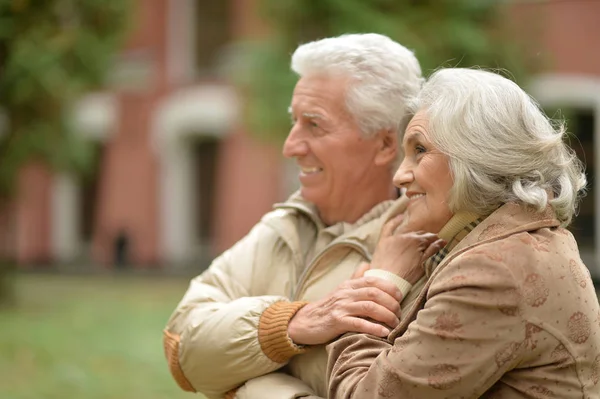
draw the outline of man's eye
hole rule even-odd
[[[315,121],[311,121],[309,122],[311,127],[319,128],[317,127],[319,127],[318,123],[315,122]]]

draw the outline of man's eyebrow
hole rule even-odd
[[[327,119],[322,114],[314,113],[308,113],[304,112],[306,113],[302,113],[302,116],[308,118],[323,119]]]
[[[327,118],[323,115],[318,113],[315,113],[305,112],[301,114],[301,115],[306,118],[321,119],[325,119]],[[293,115],[293,111],[291,106],[289,107],[288,108],[288,113],[289,115]]]

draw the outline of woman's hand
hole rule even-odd
[[[435,234],[421,231],[415,232],[407,232],[405,228],[401,227],[403,216],[399,215],[390,220],[383,226],[379,242],[376,248],[370,268],[373,269],[381,269],[394,273],[414,285],[424,274],[423,262],[428,258],[432,256],[446,245],[445,240],[441,239]]]

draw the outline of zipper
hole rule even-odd
[[[304,267],[303,258],[300,253],[300,249],[295,247],[284,235],[280,234],[280,236],[283,240],[288,249],[292,255],[292,258],[294,267],[290,269],[290,275],[289,277],[291,285],[289,294],[291,299],[293,297],[297,286],[297,270]]]
[[[287,235],[277,228],[278,226],[271,225],[272,227],[279,231],[280,236],[288,247],[292,255],[294,267],[290,271],[289,281],[291,282],[289,295],[290,299],[294,298],[295,294],[297,291],[298,283],[297,270],[304,270],[300,278],[301,279],[306,269],[303,257],[300,253],[300,249],[295,247],[287,238]],[[309,207],[296,203],[291,204],[287,203],[281,203],[279,204],[275,204],[275,209],[285,209],[298,211],[308,217],[315,225],[317,231],[322,227],[322,223],[311,210]]]
[[[291,277],[294,277],[290,281],[297,281],[292,290],[290,297],[292,301],[296,301],[299,294],[309,276],[325,253],[331,249],[338,246],[346,246],[354,249],[370,262],[372,257],[369,251],[361,244],[355,241],[348,239],[344,239],[339,241],[334,241],[324,248],[303,271],[299,279],[296,279],[296,274],[294,269]],[[275,205],[275,209],[290,209],[299,211],[309,217],[318,229],[324,225],[310,208],[302,204],[294,203],[280,203]],[[301,257],[298,255],[298,251],[294,251],[291,244],[282,236],[286,244],[294,255],[294,262],[296,267],[304,267]]]
[[[293,302],[298,300],[298,294],[301,290],[306,282],[310,274],[312,273],[319,262],[325,255],[329,251],[333,248],[338,246],[349,247],[354,249],[362,255],[369,261],[372,259],[371,255],[367,249],[363,245],[351,240],[346,239],[331,243],[321,251],[305,269],[301,275],[297,283],[291,296]]]

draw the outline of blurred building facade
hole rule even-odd
[[[73,115],[80,131],[96,144],[100,155],[94,178],[82,182],[69,175],[53,174],[41,165],[30,164],[21,171],[17,198],[0,216],[0,240],[20,264],[74,263],[129,264],[137,267],[193,265],[205,266],[206,261],[241,238],[275,202],[284,199],[291,189],[288,164],[283,161],[278,144],[258,142],[242,124],[244,102],[239,92],[221,76],[219,66],[223,50],[234,41],[268,33],[257,14],[257,0],[202,1],[196,0],[138,0],[134,29],[118,61],[108,90],[82,98]],[[548,60],[546,68],[532,79],[530,91],[547,110],[561,109],[569,117],[578,139],[573,146],[586,161],[591,188],[573,228],[589,265],[599,265],[600,238],[596,233],[600,228],[600,201],[595,193],[596,155],[600,152],[600,107],[600,53],[597,40],[600,35],[600,1],[573,0],[517,2],[511,5],[515,19],[523,29],[523,40],[535,37],[536,41],[532,48]],[[282,104],[277,112],[286,112],[287,104]]]
[[[550,116],[561,116],[567,119],[569,130],[573,135],[569,141],[572,147],[585,164],[588,181],[588,191],[581,203],[579,214],[570,227],[578,242],[583,260],[595,277],[600,278],[600,199],[595,182],[595,176],[600,174],[600,162],[596,159],[600,154],[600,44],[595,38],[600,37],[600,2],[583,0],[565,1],[548,0],[515,2],[514,15],[516,25],[520,27],[523,40],[535,40],[529,51],[542,58],[544,68],[531,79],[528,89]]]
[[[219,76],[218,63],[222,48],[233,41],[259,34],[262,30],[255,13],[255,0],[211,1],[181,0],[137,1],[132,33],[111,75],[110,89],[83,98],[76,108],[74,118],[78,129],[97,144],[100,156],[94,179],[80,182],[72,176],[52,174],[41,165],[31,164],[21,171],[17,198],[0,217],[6,250],[21,264],[45,264],[54,262],[95,263],[105,264],[124,263],[142,266],[189,263],[208,257],[224,249],[246,233],[262,214],[269,210],[273,203],[283,197],[281,159],[277,145],[253,141],[240,122],[242,104],[236,90]]]

